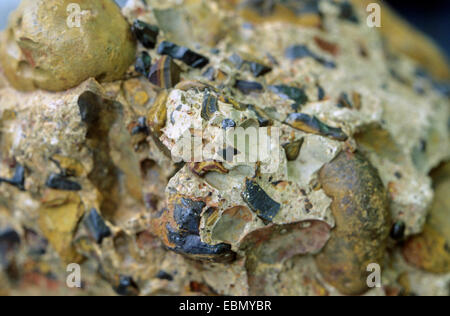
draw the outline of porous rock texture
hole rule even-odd
[[[383,7],[384,24],[381,29],[367,27],[364,1],[304,0],[299,1],[131,0],[121,10],[108,0],[72,1],[24,1],[2,34],[0,88],[0,294],[96,295],[449,295],[449,246],[448,161],[450,157],[450,111],[447,64],[433,44]],[[217,137],[236,128],[258,130],[278,138],[267,146],[269,155],[250,161],[251,145]],[[82,8],[81,29],[66,28],[66,2],[78,2]],[[198,161],[182,161],[185,137],[196,135],[201,139],[193,147],[205,155]],[[82,288],[67,288],[67,264],[76,263],[81,267]],[[382,287],[368,288],[369,264],[382,267]],[[138,19],[139,34],[132,34],[131,25]],[[392,41],[393,31],[402,33],[401,42]],[[130,65],[141,56],[137,69]]]

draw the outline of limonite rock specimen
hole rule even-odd
[[[24,0],[1,35],[0,108],[0,294],[124,295],[449,295],[449,182],[450,138],[449,67],[433,44],[382,5],[382,28],[367,27],[366,1],[328,0],[207,0],[131,0],[121,9],[110,0]],[[83,288],[69,288],[66,282],[68,265],[79,264]],[[66,24],[74,11],[66,6],[78,3],[80,27]],[[377,270],[381,275],[381,287],[373,287]]]

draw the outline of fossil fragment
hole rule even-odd
[[[71,1],[67,0],[30,0],[25,0],[13,14],[1,47],[0,57],[6,77],[14,87],[21,90],[33,90],[39,88],[52,91],[60,91],[74,87],[90,77],[97,78],[104,82],[120,79],[133,61],[135,56],[135,44],[133,40],[129,25],[120,12],[116,4],[108,0],[96,0],[83,3],[81,7],[84,13],[80,21],[80,27],[69,27],[65,22],[67,18],[67,8]]]
[[[359,153],[341,152],[332,162],[324,166],[320,172],[319,179],[326,194],[333,198],[331,208],[336,221],[336,227],[332,232],[331,237],[324,249],[316,258],[316,264],[326,280],[344,294],[354,295],[363,293],[368,290],[366,271],[368,264],[375,263],[382,265],[385,252],[387,238],[389,233],[390,219],[386,192],[376,169]]]

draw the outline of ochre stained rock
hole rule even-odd
[[[3,36],[1,45],[0,58],[5,74],[10,82],[16,89],[28,91],[40,88],[51,91],[60,91],[76,86],[85,80],[92,77],[104,82],[120,79],[134,61],[136,46],[129,25],[114,2],[109,0],[24,0],[19,7],[11,16],[8,28]],[[70,27],[67,22],[76,22],[76,15],[72,18],[68,9],[69,4],[79,5],[81,10],[79,23],[80,27],[74,26]]]
[[[390,215],[388,209],[387,195],[376,169],[359,153],[341,152],[334,160],[323,167],[320,172],[319,178],[325,193],[333,199],[331,209],[336,221],[336,226],[332,232],[331,237],[324,249],[316,258],[316,263],[326,281],[339,290],[342,294],[351,295],[361,294],[368,290],[366,282],[368,274],[366,270],[369,263],[377,263],[381,265],[385,250],[390,224]]]
[[[433,174],[433,179],[435,183],[435,195],[428,219],[423,231],[421,234],[413,237],[407,241],[403,249],[403,254],[406,260],[415,266],[432,273],[450,273],[450,218],[450,163],[448,163],[438,170],[437,174]]]
[[[48,190],[43,200],[42,206],[39,212],[38,224],[44,235],[52,246],[59,254],[63,261],[68,262],[76,262],[80,260],[80,255],[76,252],[72,242],[80,219],[84,212],[84,207],[77,193]]]

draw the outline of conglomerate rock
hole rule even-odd
[[[380,29],[367,27],[364,1],[305,0],[295,1],[129,0],[121,13],[110,0],[77,1],[83,10],[80,29],[66,29],[66,0],[24,1],[2,35],[0,87],[0,294],[143,295],[449,295],[449,213],[450,106],[447,86],[427,73],[448,81],[448,67],[436,48],[383,7],[387,25]],[[67,266],[73,262],[81,266],[82,289],[66,286]],[[371,263],[382,267],[382,287],[370,289],[367,280]],[[402,34],[401,42],[392,41],[391,28]],[[406,47],[418,47],[415,55]]]

